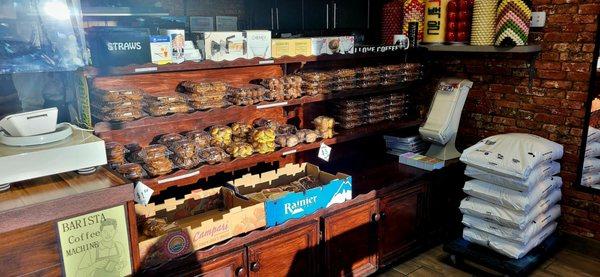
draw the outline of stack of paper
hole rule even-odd
[[[422,154],[427,148],[429,144],[421,139],[421,137],[417,135],[417,136],[404,137],[384,136],[385,142],[386,140],[387,153],[399,156],[405,153],[410,152]]]

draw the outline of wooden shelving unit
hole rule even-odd
[[[229,172],[250,167],[260,163],[267,163],[276,161],[285,156],[301,152],[319,148],[322,143],[329,145],[346,142],[364,137],[380,134],[386,131],[415,127],[420,125],[422,121],[416,120],[406,120],[404,121],[385,121],[380,123],[367,125],[351,129],[340,131],[334,138],[320,140],[314,143],[306,144],[300,144],[294,147],[287,147],[268,154],[256,154],[250,157],[237,159],[231,161],[213,165],[203,165],[196,169],[190,170],[179,170],[170,174],[151,179],[142,180],[142,182],[152,188],[156,193],[173,186],[183,186],[196,183],[197,181],[214,175],[221,172]]]

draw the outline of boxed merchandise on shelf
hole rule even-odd
[[[245,30],[244,33],[244,37],[246,44],[247,49],[246,51],[247,53],[246,58],[250,59],[258,57],[264,59],[270,59],[272,56],[271,43],[272,45],[271,36],[271,31],[265,30]]]
[[[244,36],[242,32],[204,32],[199,34],[199,44],[202,44],[201,49],[204,49],[203,57],[207,60],[220,61],[226,60],[231,61],[240,58],[246,58],[246,46],[244,40]]]
[[[149,39],[150,33],[148,29],[144,28],[103,27],[93,27],[87,29],[87,42],[90,52],[93,65],[97,67],[120,66],[135,64],[144,64],[151,61],[150,52],[150,43]]]
[[[285,56],[293,57],[296,56],[308,56],[312,55],[312,43],[310,38],[295,38],[291,39],[272,39],[272,58],[279,58]]]
[[[311,38],[311,42],[312,54],[316,56],[324,54],[354,54],[354,36],[337,36],[335,37],[317,37]]]
[[[265,204],[252,199],[245,199],[238,196],[231,190],[221,187],[205,190],[197,190],[185,195],[183,199],[168,199],[162,204],[151,203],[146,206],[137,204],[135,208],[139,223],[142,227],[139,242],[140,257],[144,265],[156,265],[225,240],[237,235],[251,231],[265,226]]]
[[[343,173],[333,174],[322,171],[315,165],[308,163],[301,164],[289,164],[282,168],[257,175],[247,175],[229,182],[228,186],[236,191],[236,193],[247,199],[259,199],[264,202],[267,227],[279,225],[293,218],[300,218],[337,203],[342,203],[352,198],[352,177]]]

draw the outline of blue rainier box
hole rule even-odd
[[[279,225],[290,219],[299,218],[313,213],[318,210],[331,206],[333,204],[344,202],[352,198],[352,177],[346,174],[340,173],[335,175],[322,171],[316,166],[309,163],[301,164],[289,164],[282,168],[256,175],[249,174],[228,183],[228,187],[234,190],[242,197],[263,201],[265,206],[266,219],[268,227]],[[289,185],[291,183],[307,176],[318,181],[319,186],[305,190],[296,192],[291,192],[279,190],[280,187]]]

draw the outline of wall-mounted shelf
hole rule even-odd
[[[483,46],[461,45],[429,44],[431,45],[420,45],[425,48],[430,52],[453,52],[476,53],[537,53],[541,51],[541,45],[532,45],[509,47]]]
[[[282,148],[274,152],[266,154],[258,154],[245,158],[234,159],[233,161],[212,165],[204,165],[192,170],[179,170],[167,175],[149,179],[142,180],[142,182],[150,187],[157,193],[170,187],[175,186],[184,186],[196,183],[197,181],[214,175],[221,172],[230,172],[251,167],[260,163],[267,163],[277,161],[285,156],[301,152],[319,148],[322,142],[329,145],[345,142],[369,136],[380,134],[387,131],[416,127],[421,124],[421,120],[399,120],[395,121],[386,121],[379,123],[367,125],[351,129],[344,130],[340,130],[335,137],[328,139],[320,140],[314,143],[306,144],[300,144],[294,147],[290,147]]]

